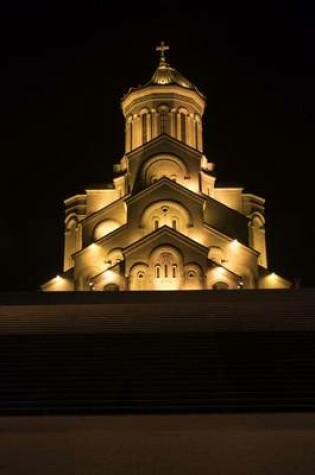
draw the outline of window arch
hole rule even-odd
[[[184,234],[189,234],[189,228],[192,222],[192,218],[188,210],[180,203],[174,201],[170,201],[161,201],[152,203],[143,210],[139,225],[145,230],[145,233],[150,233],[163,226],[167,226],[175,230]]]
[[[149,185],[163,177],[167,177],[172,180],[184,185],[187,178],[189,178],[189,171],[184,161],[176,156],[172,155],[166,155],[162,154],[149,159],[142,165],[141,170],[141,180],[145,185]]]

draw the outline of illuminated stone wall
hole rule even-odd
[[[158,49],[161,53],[159,64],[150,81],[142,87],[131,89],[122,99],[121,106],[125,121],[125,154],[114,168],[113,183],[86,190],[85,194],[66,199],[64,273],[41,286],[43,290],[111,291],[116,290],[164,290],[286,288],[291,284],[287,281],[267,270],[264,207],[264,199],[245,192],[239,187],[217,187],[213,163],[203,154],[202,119],[206,102],[202,93],[167,62],[165,55],[166,45],[161,45]]]

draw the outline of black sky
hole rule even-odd
[[[82,192],[88,184],[110,181],[113,164],[123,155],[124,125],[120,109],[120,98],[129,88],[148,81],[158,63],[154,47],[162,39],[170,44],[169,61],[207,96],[207,109],[204,119],[205,154],[215,163],[219,183],[243,185],[246,190],[266,197],[267,238],[270,269],[288,278],[299,278],[302,286],[315,286],[313,243],[315,239],[313,220],[314,196],[313,173],[315,119],[314,67],[315,17],[311,2],[230,2],[210,3],[205,8],[197,2],[157,1],[149,3],[121,2],[112,5],[112,13],[106,1],[60,4],[47,0],[43,2],[14,2],[0,7],[1,65],[1,127],[0,131],[2,204],[0,246],[2,265],[0,290],[37,290],[41,283],[60,272],[62,266],[63,200],[72,194]]]

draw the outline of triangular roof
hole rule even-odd
[[[158,243],[158,247],[163,246],[174,246],[176,249],[186,247],[193,249],[194,253],[197,253],[203,257],[210,264],[217,267],[222,267],[227,272],[239,278],[240,276],[226,267],[219,264],[208,258],[208,248],[173,229],[165,225],[164,225],[125,248],[123,252],[127,257],[141,248],[148,246],[153,252],[154,248],[154,241],[158,241],[165,238],[165,243],[161,242]]]
[[[130,254],[140,247],[148,245],[151,247],[153,242],[161,238],[165,238],[165,245],[177,245],[189,247],[194,249],[194,251],[207,257],[208,253],[208,248],[200,244],[186,236],[173,229],[165,225],[161,227],[126,247],[123,251],[126,256]]]
[[[156,154],[165,153],[169,155],[173,154],[180,156],[183,152],[187,157],[187,154],[192,157],[198,159],[202,158],[203,153],[190,146],[165,133],[162,133],[157,137],[125,154],[127,155],[129,160],[132,160],[137,157],[140,153],[142,157],[148,158]]]
[[[213,207],[218,213],[218,209],[225,214],[226,218],[225,222],[228,222],[228,215],[234,220],[236,219],[240,226],[247,228],[248,218],[240,212],[229,207],[213,198],[206,195],[201,195],[190,190],[184,186],[167,177],[163,177],[149,186],[133,195],[130,195],[126,200],[126,204],[129,205],[155,194],[159,200],[170,199],[166,197],[165,198],[161,196],[163,190],[171,190],[179,195],[177,202],[182,203],[182,197],[197,202],[201,205],[207,204],[209,208]],[[227,232],[230,228],[218,228],[218,231],[232,238],[239,237],[230,232]],[[208,226],[217,229],[217,227],[208,222]]]
[[[126,199],[126,203],[129,204],[134,202],[145,197],[150,194],[154,193],[159,190],[159,191],[164,188],[168,189],[172,189],[172,190],[190,198],[202,204],[205,200],[205,197],[200,196],[199,194],[195,193],[182,185],[167,177],[163,177],[158,180],[147,187],[141,190],[135,194],[130,196]]]

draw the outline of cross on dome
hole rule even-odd
[[[165,55],[165,51],[167,51],[169,50],[169,46],[164,43],[166,42],[162,41],[161,41],[160,45],[156,47],[156,51],[159,52],[160,52],[160,63],[165,63],[166,59]]]

